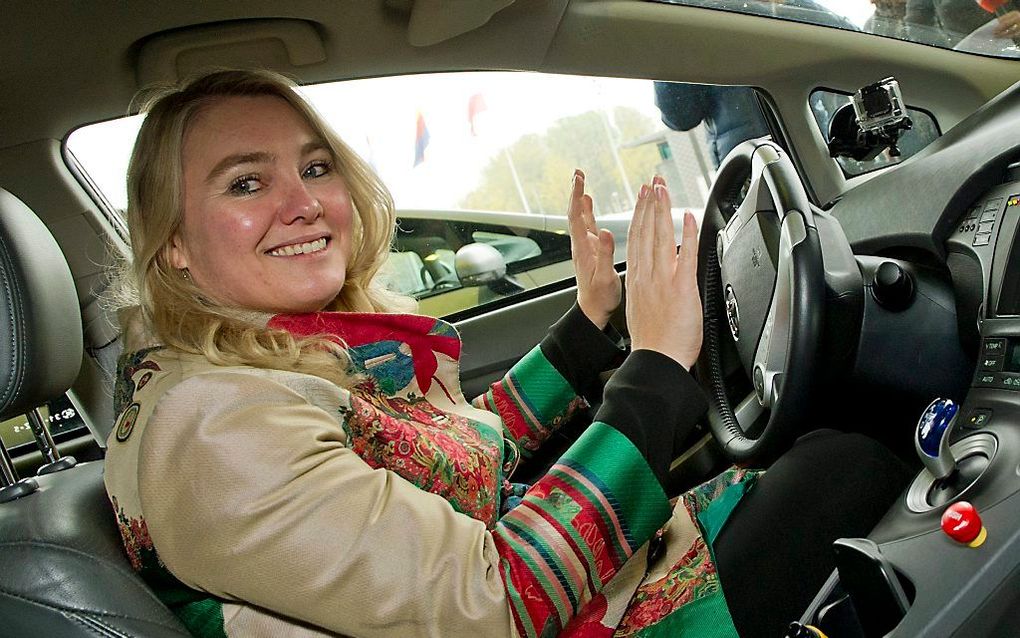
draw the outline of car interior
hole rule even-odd
[[[9,0],[3,4],[4,38],[0,39],[0,369],[0,420],[21,419],[23,439],[0,446],[0,634],[14,636],[187,636],[185,628],[130,568],[102,482],[104,444],[115,423],[112,398],[120,340],[117,318],[106,297],[113,268],[130,253],[123,219],[67,148],[67,137],[78,127],[135,113],[138,91],[216,67],[270,68],[307,84],[409,74],[470,71],[534,72],[753,87],[771,134],[736,146],[719,165],[701,215],[699,278],[705,309],[705,343],[695,373],[710,400],[710,411],[676,459],[671,477],[679,493],[733,463],[765,468],[799,436],[821,428],[863,433],[880,441],[918,471],[916,477],[867,538],[839,540],[833,548],[837,569],[795,621],[820,628],[829,636],[1015,636],[1020,600],[1020,116],[1020,61],[701,5],[641,0],[480,0],[470,6],[450,0],[250,0],[244,3],[138,2],[41,3]],[[573,303],[577,291],[569,277],[510,297],[482,289],[478,306],[447,315],[465,342],[461,366],[464,395],[476,397],[520,359]],[[905,158],[861,173],[832,158],[832,131],[821,131],[811,98],[819,91],[869,100],[882,91],[894,109],[927,115],[934,140]],[[423,290],[457,282],[452,234],[421,218],[422,237],[398,237],[399,267]],[[498,251],[535,259],[534,246],[494,239]],[[842,124],[864,141],[863,120],[849,109]],[[550,455],[564,449],[584,423],[564,429]],[[551,455],[518,469],[535,477]],[[626,337],[623,305],[611,322]],[[958,534],[976,524],[980,536]]]

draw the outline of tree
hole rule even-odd
[[[524,211],[520,193],[514,182],[508,155],[512,160],[531,212],[565,216],[571,176],[575,167],[585,170],[587,190],[595,200],[596,213],[630,212],[634,203],[628,197],[621,172],[613,153],[615,146],[632,194],[636,193],[641,184],[650,180],[660,160],[655,146],[650,144],[624,149],[619,145],[652,133],[661,126],[655,120],[631,108],[619,107],[610,116],[600,111],[592,111],[558,120],[544,134],[528,134],[493,156],[483,171],[479,186],[461,201],[462,208],[501,211]]]

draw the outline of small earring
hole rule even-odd
[[[181,275],[184,280],[187,281],[191,280],[190,272],[187,267],[180,269]]]

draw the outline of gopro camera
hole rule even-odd
[[[876,83],[865,86],[856,92],[851,99],[859,126],[865,131],[879,131],[900,125],[907,117],[898,81],[890,76]]]

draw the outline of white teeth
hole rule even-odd
[[[327,238],[321,238],[311,242],[307,242],[299,244],[293,244],[274,249],[268,253],[273,256],[291,256],[301,254],[307,254],[317,252],[325,249],[327,242]]]

